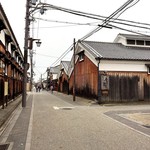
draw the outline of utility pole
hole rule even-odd
[[[27,71],[28,63],[27,65],[28,53],[28,45],[29,31],[29,21],[30,23],[29,18],[29,10],[30,0],[27,0],[26,3],[26,10],[25,25],[25,32],[24,47],[24,64],[23,79],[23,86],[22,101],[22,107],[26,107],[26,90],[27,76]]]
[[[47,68],[47,87],[46,85],[47,89],[48,90],[49,90],[49,86],[50,78],[49,76],[50,68]]]
[[[42,83],[42,73],[41,75],[41,85]]]
[[[74,56],[73,62],[74,68],[74,75],[73,88],[73,101],[77,100],[76,99],[75,95],[76,97],[76,88],[75,84],[76,80],[75,81],[76,76],[75,65],[75,40],[74,38],[73,44],[73,48],[74,52],[73,56]]]
[[[36,5],[37,0],[27,0],[26,3],[26,9],[25,24],[25,31],[24,46],[24,64],[23,79],[23,85],[22,100],[22,107],[26,107],[26,93],[27,95],[26,91],[27,79],[28,61],[28,49],[32,49],[32,47],[33,41],[38,40],[38,42],[36,42],[38,46],[39,47],[41,43],[39,39],[35,39],[29,38],[29,33],[30,17],[29,19],[30,14],[29,10],[31,5]],[[31,77],[33,72],[32,70]],[[30,46],[29,44],[30,41]]]
[[[31,65],[30,63],[31,70],[30,81],[30,91],[32,91],[32,87],[33,77],[33,51],[34,50],[30,51],[30,61]]]

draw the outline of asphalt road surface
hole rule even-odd
[[[27,100],[27,106],[23,109],[21,105],[15,110],[6,123],[0,135],[0,149],[4,150],[150,150],[150,130],[149,125],[150,115],[150,104],[140,104],[138,103],[133,105],[121,104],[115,104],[99,105],[93,101],[77,97],[74,103],[71,95],[60,94],[56,92],[52,93],[44,91],[38,92],[28,93]],[[143,126],[142,123],[146,123],[147,126]]]
[[[127,106],[101,106],[87,102],[82,103],[78,100],[74,102],[66,96],[62,96],[57,97],[53,94],[47,92],[43,92],[38,93],[34,93],[33,99],[32,112],[31,114],[32,118],[30,123],[32,124],[31,129],[31,137],[30,146],[31,150],[150,150],[150,136],[134,129],[104,114],[106,112],[136,110],[145,110],[150,109],[150,106],[146,106],[142,105],[138,106],[137,105]]]

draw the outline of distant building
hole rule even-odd
[[[50,67],[48,70],[47,68],[47,89],[50,90],[50,86],[53,85],[54,89],[54,90],[58,90],[58,76],[60,69],[60,65],[54,67]]]
[[[70,61],[61,61],[60,66],[60,71],[58,75],[58,91],[59,91],[63,93],[69,94],[69,82],[68,71],[70,63]]]

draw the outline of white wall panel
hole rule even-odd
[[[150,64],[150,60],[149,62],[144,61],[138,62],[140,61],[109,61],[101,60],[99,68],[100,71],[132,71],[137,72],[135,71],[142,72],[147,72],[147,66],[146,68],[145,64]]]

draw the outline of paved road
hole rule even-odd
[[[72,101],[72,97],[65,95],[56,93],[52,94],[44,91],[43,92],[30,94],[27,103],[27,107],[23,109],[20,107],[18,108],[8,123],[7,127],[4,131],[0,138],[0,143],[10,143],[10,147],[9,150],[149,150],[150,140],[150,129],[148,128],[143,132],[138,130],[139,128],[133,128],[139,126],[142,128],[138,123],[134,124],[132,128],[129,126],[131,122],[123,119],[125,118],[120,115],[127,113],[140,112],[146,112],[150,110],[150,105],[102,105],[100,106],[90,101],[81,98],[77,98],[75,102]]]
[[[140,133],[118,122],[111,118],[104,115],[104,112],[121,109],[126,110],[131,109],[131,106],[120,106],[114,107],[116,106],[109,107],[94,105],[81,105],[78,103],[73,104],[69,102],[63,100],[49,93],[44,92],[34,95],[34,105],[33,122],[32,135],[31,150],[92,150],[128,150],[126,149],[133,150],[149,150],[150,141],[150,137]],[[145,106],[138,108],[136,106],[132,106],[132,108],[141,109],[147,109]]]

